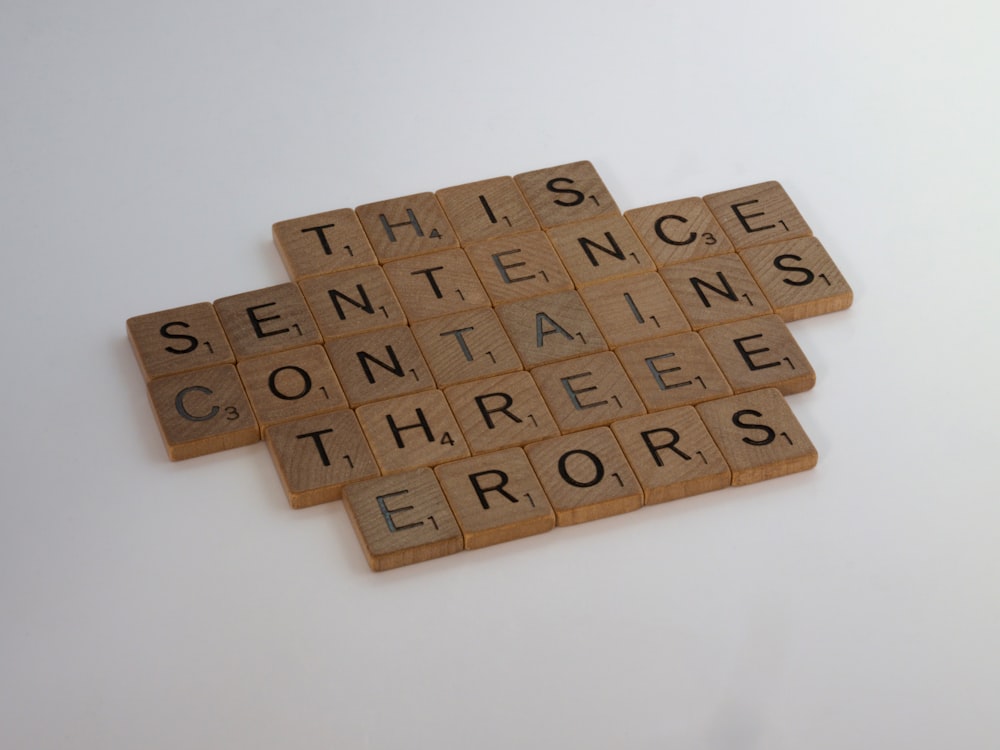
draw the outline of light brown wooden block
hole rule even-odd
[[[512,178],[504,176],[443,189],[435,193],[463,245],[515,233],[538,230],[538,223]]]
[[[344,491],[344,505],[371,569],[375,571],[383,571],[456,553],[463,549],[463,537],[438,482],[430,469],[422,468],[408,472],[349,485]]]
[[[438,386],[443,387],[467,381],[519,370],[522,366],[520,360],[494,311],[488,307],[476,310],[457,313],[412,324],[412,331]]]
[[[383,474],[406,470],[424,466],[433,466],[470,455],[468,446],[442,392],[438,390],[431,390],[376,402],[356,408],[356,413]]]
[[[440,252],[427,254],[385,264],[384,271],[410,322],[427,319],[465,310],[490,306],[490,300],[463,250],[458,247]]]
[[[732,470],[732,485],[744,485],[812,468],[817,464],[818,454],[782,395],[775,389],[764,389],[701,404],[696,407]]]
[[[571,163],[528,172],[516,175],[514,179],[542,227],[547,228],[590,218],[606,213],[619,213],[617,205],[593,165],[588,160]]]
[[[495,309],[508,335],[524,366],[529,368],[541,364],[574,357],[607,349],[607,345],[582,299],[576,291],[569,290],[499,305]]]
[[[283,284],[230,296],[215,301],[214,306],[234,352],[238,360],[307,345],[321,343],[322,338],[299,287],[290,282]]]
[[[635,510],[643,506],[643,490],[609,427],[599,427],[531,444],[524,448],[555,512],[557,525],[563,526],[595,520]]]
[[[565,433],[608,424],[615,420],[646,413],[643,403],[615,355],[609,351],[535,367],[531,373],[560,430]]]
[[[434,193],[427,192],[363,205],[356,208],[356,213],[378,258],[383,263],[414,255],[441,250],[458,246],[457,238]]]
[[[808,390],[814,386],[816,379],[815,372],[780,316],[770,315],[703,329],[699,332],[736,394],[768,387],[777,388],[784,396]]]
[[[556,251],[577,287],[610,279],[648,271],[655,271],[654,263],[628,223],[621,214],[610,214],[548,230],[547,233]]]
[[[382,269],[377,266],[368,266],[336,273],[303,279],[299,283],[305,298],[324,338],[328,340],[393,326],[404,325],[407,321],[401,306]]]
[[[294,280],[375,264],[377,260],[366,235],[353,209],[345,208],[277,222],[271,227],[274,243],[290,276]]]
[[[811,230],[782,186],[775,180],[712,194],[704,197],[705,202],[717,219],[737,249],[810,235]]]
[[[640,482],[645,489],[645,505],[651,505],[724,488],[730,485],[732,472],[695,409],[690,406],[684,406],[619,422],[611,426]]]
[[[193,370],[215,365],[235,362],[235,358],[214,308],[210,303],[205,302],[128,318],[126,325],[129,338],[141,371],[147,381],[160,376]]]
[[[559,431],[531,375],[523,371],[519,371],[453,386],[445,390],[445,395],[473,453],[477,454],[515,446],[557,435]]]
[[[705,327],[760,315],[771,314],[772,310],[764,295],[738,255],[732,253],[665,267],[659,271],[674,297],[695,330]]]
[[[347,407],[347,400],[323,347],[319,344],[244,360],[236,366],[258,421],[262,429],[271,424]]]
[[[263,433],[291,507],[302,508],[341,499],[344,486],[350,483],[379,476],[378,467],[354,413],[347,408],[270,426]]]
[[[580,294],[609,345],[613,348],[638,341],[691,330],[690,325],[669,291],[660,275],[656,273],[644,273],[588,286],[580,290]]]
[[[428,367],[410,329],[404,325],[328,341],[325,347],[338,379],[352,407],[383,399],[434,388],[435,384]]]
[[[695,333],[689,332],[635,343],[618,348],[615,353],[646,407],[650,411],[659,411],[733,394],[732,389],[702,339]]]
[[[765,294],[775,312],[787,322],[846,309],[853,303],[853,292],[819,240],[810,236],[747,249],[741,252],[741,257]]]
[[[529,232],[518,236],[469,245],[466,249],[467,254],[493,303],[500,304],[555,292],[573,289],[573,283],[551,245],[547,235],[541,232]]]
[[[250,444],[260,439],[260,430],[235,367],[229,363],[195,371],[160,377],[147,384],[148,394],[170,460],[180,460]]]
[[[435,473],[464,536],[466,549],[476,549],[548,531],[554,527],[555,515],[524,452],[518,447],[448,463],[437,467]]]
[[[733,245],[703,200],[697,196],[626,211],[623,216],[630,222],[658,268],[675,263],[732,252]]]

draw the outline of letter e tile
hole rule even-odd
[[[344,490],[344,505],[372,571],[383,571],[456,553],[463,549],[463,537],[438,482],[430,469],[421,468],[408,472],[351,484]]]
[[[294,283],[288,283],[243,293],[216,300],[214,306],[238,360],[250,357],[323,342],[320,333],[298,286]]]
[[[729,190],[705,196],[704,200],[738,250],[748,247],[810,235],[811,230],[779,182],[771,181]]]
[[[696,408],[722,452],[733,473],[733,485],[744,485],[810,469],[816,465],[818,457],[816,450],[778,389],[763,389],[700,404]]]
[[[466,549],[475,549],[549,531],[555,526],[555,516],[547,498],[523,450],[518,447],[440,465],[435,472],[464,536]]]

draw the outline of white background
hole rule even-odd
[[[6,2],[0,27],[0,228],[4,245],[0,563],[0,746],[7,748],[811,748],[994,748],[1000,741],[1000,494],[995,486],[999,426],[997,210],[1000,206],[998,12],[994,2],[503,2]],[[370,573],[340,504],[291,511],[263,444],[178,463],[167,461],[124,330],[127,317],[272,285],[287,278],[269,237],[273,221],[578,160],[591,159],[623,210],[775,178],[782,182],[856,291],[852,310],[792,324],[794,334],[819,374],[816,389],[788,400],[821,454],[815,471],[677,502],[382,574]]]

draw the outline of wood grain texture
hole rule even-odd
[[[127,320],[126,325],[128,336],[141,371],[147,381],[157,377],[223,364],[235,362],[235,356],[213,306],[208,301],[133,317]]]
[[[437,197],[463,245],[517,233],[538,230],[539,224],[512,177],[504,176],[437,190]]]
[[[441,206],[433,193],[426,192],[357,206],[355,210],[378,259],[383,263],[414,255],[432,252],[458,246],[458,240]]]
[[[639,509],[643,504],[643,490],[616,439],[608,427],[599,427],[529,444],[525,450],[555,512],[557,525],[563,526],[592,521]]]
[[[298,286],[292,282],[230,296],[216,300],[214,306],[238,360],[251,357],[322,342],[322,338],[311,313]]]
[[[629,223],[621,215],[614,213],[546,230],[551,242],[578,289],[589,284],[638,273],[655,271],[655,265]]]
[[[512,237],[506,237],[491,241],[472,244],[465,248],[468,256],[494,305],[500,304],[561,291],[573,289],[573,282],[544,232],[530,232]]]
[[[617,349],[615,353],[648,411],[657,411],[695,403],[732,394],[732,389],[701,337],[693,331],[630,344]]]
[[[464,536],[466,549],[476,549],[549,531],[555,526],[555,515],[523,449],[512,448],[441,465],[434,470]]]
[[[606,213],[619,213],[617,205],[591,162],[580,161],[571,163],[517,174],[514,179],[542,227],[549,228],[594,217]]]
[[[775,180],[710,194],[704,197],[705,202],[725,231],[737,250],[776,241],[785,240],[812,234],[811,230],[780,183]]]
[[[299,280],[306,277],[325,274],[377,263],[377,259],[365,233],[354,211],[350,207],[281,221],[272,225],[273,240],[286,269],[293,280]]]
[[[730,485],[731,475],[730,468],[694,407],[685,406],[614,423],[611,427],[645,492],[645,504],[650,505],[721,489]]]
[[[352,407],[402,395],[435,388],[435,382],[410,328],[405,325],[335,339],[326,343],[325,347],[337,377]]]
[[[471,380],[480,379],[518,370],[522,368],[521,362],[495,312],[488,307],[413,323],[411,327],[415,338],[439,387],[444,387]]]
[[[808,390],[815,386],[816,376],[813,368],[781,318],[775,314],[702,329],[699,333],[736,394],[768,387],[777,388],[784,396]]]
[[[609,345],[613,348],[635,342],[691,330],[690,325],[658,273],[643,273],[635,275],[591,285],[580,290],[580,294]]]
[[[703,200],[696,196],[657,204],[627,211],[624,214],[653,259],[657,267],[733,252],[734,246]]]
[[[767,297],[774,311],[788,322],[847,309],[853,303],[853,291],[820,241],[812,236],[745,249],[739,254]]]
[[[204,369],[158,378],[147,384],[148,395],[170,460],[181,460],[250,444],[260,440],[260,430],[235,367],[229,363]]]
[[[344,506],[372,571],[384,571],[456,553],[463,549],[463,537],[438,482],[430,469],[420,468],[409,472],[351,484],[344,491]]]
[[[445,395],[473,453],[478,454],[509,447],[522,446],[530,442],[558,435],[559,430],[531,375],[525,370],[465,383],[444,389]]]
[[[772,310],[765,296],[738,255],[732,253],[664,267],[659,271],[694,330],[709,326],[760,315],[770,314]]]
[[[458,248],[446,250],[396,261],[383,265],[386,275],[410,323],[452,313],[490,306],[491,302],[464,251]]]
[[[382,268],[378,266],[368,266],[330,274],[302,279],[299,285],[324,339],[328,341],[340,337],[406,324],[407,320],[402,308]]]
[[[734,485],[743,485],[766,480],[813,468],[817,463],[818,453],[778,389],[764,389],[700,404],[696,408],[723,454],[732,471]]]
[[[291,508],[303,508],[341,499],[344,486],[351,483],[379,476],[378,467],[354,413],[347,408],[273,425],[265,429],[264,437]]]
[[[279,422],[347,407],[347,400],[323,347],[314,345],[244,360],[236,366],[262,431],[266,426]]]
[[[607,345],[594,320],[578,292],[570,290],[517,301],[497,306],[496,311],[525,368],[608,349]]]

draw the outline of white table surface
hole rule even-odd
[[[0,571],[0,746],[7,748],[795,748],[993,748],[1000,742],[1000,494],[995,485],[1000,414],[997,380],[1000,73],[996,3],[780,2],[263,2],[81,3],[9,1],[0,27],[0,225],[4,242]],[[593,160],[622,209],[780,179],[856,291],[851,310],[792,324],[793,333],[819,374],[815,390],[788,399],[821,454],[815,471],[681,501],[382,574],[370,573],[340,503],[292,512],[263,444],[178,463],[167,461],[125,333],[126,317],[272,285],[287,279],[269,234],[274,221],[579,160]]]

